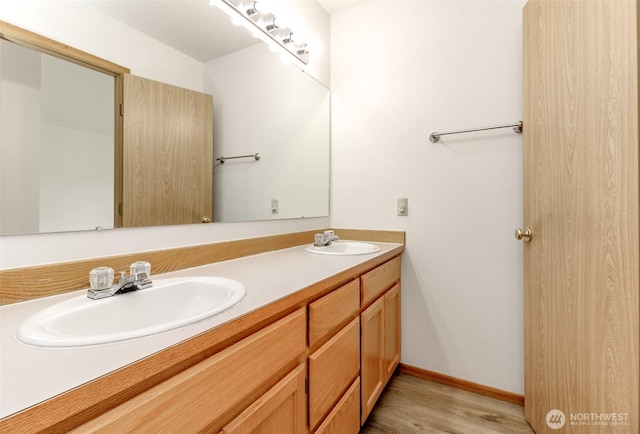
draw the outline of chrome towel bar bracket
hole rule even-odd
[[[514,132],[518,133],[522,133],[523,129],[523,121],[512,124],[498,125],[494,126],[474,128],[470,129],[450,131],[444,132],[432,132],[429,136],[430,142],[434,143],[439,142],[440,136],[447,135],[465,133],[480,131],[497,129],[506,128],[512,128]]]
[[[260,160],[261,157],[259,153],[255,153],[253,154],[245,155],[229,157],[222,157],[216,158],[216,161],[220,161],[221,165],[222,164],[227,160],[245,158],[252,158],[256,160],[256,161]]]

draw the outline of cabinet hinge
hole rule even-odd
[[[120,116],[124,116],[124,104],[122,103],[120,103],[119,110],[120,108],[119,112],[120,110]]]
[[[305,378],[304,386],[305,392],[305,394],[308,394],[309,392],[309,387],[308,378]]]

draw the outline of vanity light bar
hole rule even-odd
[[[229,16],[234,22],[244,26],[248,30],[255,36],[266,42],[269,46],[285,52],[292,56],[292,62],[303,69],[309,63],[309,53],[306,43],[298,41],[291,29],[279,25],[276,17],[270,12],[261,11],[261,7],[258,1],[243,2],[242,0],[207,0],[211,5],[216,7]]]

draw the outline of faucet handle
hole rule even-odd
[[[325,233],[323,234],[328,241],[334,241],[339,239],[340,238],[336,235],[335,234],[334,230],[328,230],[323,232]]]

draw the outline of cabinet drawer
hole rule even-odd
[[[360,377],[358,377],[321,425],[317,429],[314,434],[357,434],[360,429]]]
[[[260,388],[273,384],[300,361],[306,350],[306,317],[304,309],[300,309],[198,364],[163,382],[78,428],[78,432],[90,432],[102,430],[114,432],[142,431],[147,432],[194,432],[212,428],[219,430],[224,423],[229,421],[240,404],[244,404]]]
[[[356,279],[327,295],[309,305],[309,347],[313,349],[324,340],[354,318],[358,316],[360,304],[360,280]]]
[[[362,299],[361,304],[364,307],[377,298],[392,286],[396,282],[400,280],[401,271],[400,266],[401,264],[399,256],[385,263],[361,276]]]
[[[249,434],[253,433],[268,434],[279,434],[283,433],[300,434],[306,433],[306,410],[307,404],[305,390],[306,366],[304,362],[295,369],[224,428],[220,434]]]
[[[336,403],[358,375],[360,367],[360,341],[359,318],[356,318],[317,351],[309,357],[309,420],[311,430],[315,427]]]

